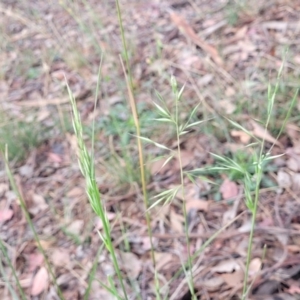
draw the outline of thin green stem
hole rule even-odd
[[[153,235],[151,225],[151,219],[150,214],[148,209],[149,207],[149,202],[146,183],[145,169],[144,156],[143,151],[142,142],[140,138],[141,134],[139,119],[135,101],[133,94],[133,84],[129,62],[129,58],[128,53],[122,20],[120,6],[118,0],[116,0],[116,4],[119,23],[122,39],[125,60],[126,64],[127,72],[126,71],[123,63],[121,59],[121,61],[125,78],[126,80],[129,99],[130,105],[132,112],[133,117],[136,130],[138,151],[139,155],[139,160],[141,181],[142,187],[143,199],[145,210],[145,215],[147,227],[148,234],[150,239],[151,253],[151,258],[154,270],[156,266],[154,250]]]
[[[247,287],[249,272],[249,268],[251,260],[252,250],[253,240],[255,228],[257,212],[259,197],[259,190],[260,184],[262,177],[262,170],[260,167],[261,160],[258,165],[257,168],[257,174],[256,183],[255,194],[254,205],[252,213],[251,225],[251,229],[248,242],[248,246],[246,262],[246,267],[243,286],[242,300],[246,300],[247,294]]]
[[[1,239],[0,240],[0,247],[4,256],[5,256],[7,264],[8,264],[12,272],[13,276],[14,277],[19,291],[22,299],[25,300],[26,300],[26,296],[21,285],[15,269],[11,262],[11,260],[8,255],[4,245]],[[1,272],[3,275],[3,279],[5,283],[6,279],[8,280],[8,278],[6,278],[6,274],[4,274],[4,271],[2,263],[2,259],[0,259],[0,266]],[[11,287],[9,282],[7,282],[8,287],[12,295],[15,292],[12,287]],[[17,298],[12,297],[15,299]]]
[[[249,237],[248,248],[246,262],[246,267],[243,288],[242,300],[246,300],[248,291],[247,286],[249,274],[249,268],[251,260],[252,250],[252,246],[255,228],[259,196],[259,189],[263,174],[262,167],[264,159],[264,155],[263,154],[265,146],[265,141],[263,138],[261,145],[258,157],[256,168],[256,178],[255,197],[253,205],[251,205],[252,220],[251,221],[251,229]],[[279,87],[280,80],[284,64],[282,63],[277,76],[276,84],[273,91],[271,91],[271,87],[269,85],[268,96],[268,110],[267,119],[265,123],[265,134],[266,134],[270,122],[275,100]],[[245,186],[246,189],[250,187]],[[294,101],[291,103],[294,104]]]
[[[37,241],[37,246],[39,250],[42,254],[45,260],[46,265],[57,291],[58,295],[60,299],[64,299],[64,297],[56,280],[56,277],[52,270],[52,269],[46,254],[40,242],[40,240],[32,221],[30,217],[24,200],[18,188],[10,168],[8,160],[8,152],[6,148],[4,159],[5,161],[6,172],[13,190],[17,196],[19,200],[20,205],[25,216],[27,222],[30,228],[33,233],[36,243]]]
[[[99,232],[100,236],[111,256],[114,267],[116,273],[122,289],[125,299],[128,300],[127,295],[117,258],[115,253],[111,235],[111,229],[109,221],[106,212],[104,204],[101,200],[101,196],[99,191],[95,177],[95,169],[93,157],[93,153],[91,156],[89,153],[84,142],[83,135],[83,128],[81,120],[76,104],[74,97],[67,83],[67,87],[72,107],[73,115],[73,126],[77,141],[78,145],[78,158],[80,169],[86,181],[86,191],[92,208],[102,221],[103,225],[104,236]]]
[[[184,180],[184,176],[182,162],[181,156],[180,141],[180,134],[179,121],[178,123],[179,117],[179,113],[178,106],[179,100],[178,91],[176,91],[175,100],[176,101],[175,108],[175,119],[176,127],[177,147],[178,159],[179,163],[180,175],[181,186],[182,196],[182,203],[183,215],[185,222],[184,221],[185,233],[186,241],[187,245],[188,259],[188,266],[191,277],[189,278],[192,280],[188,280],[189,284],[190,291],[192,296],[192,299],[196,299],[194,288],[192,269],[192,260],[190,250],[190,242],[188,228],[188,222],[186,206],[185,195]]]
[[[139,158],[140,172],[142,187],[143,198],[145,210],[145,214],[148,234],[150,239],[151,251],[151,257],[154,269],[155,269],[156,264],[155,260],[154,247],[152,230],[151,225],[151,219],[150,214],[148,209],[149,207],[149,202],[146,183],[145,168],[143,151],[142,142],[140,138],[141,134],[140,125],[135,101],[133,95],[132,90],[129,83],[128,76],[126,76],[124,65],[122,61],[121,61],[123,68],[124,74],[126,79],[129,98],[129,100],[132,112],[135,125],[137,138],[137,142]]]
[[[99,248],[97,252],[93,263],[92,268],[89,273],[88,285],[85,291],[84,298],[84,300],[88,300],[89,299],[90,291],[91,293],[92,284],[95,278],[97,268],[98,264],[99,258],[100,255],[103,250],[104,243]]]
[[[122,41],[124,53],[124,57],[126,65],[127,72],[129,79],[130,88],[133,93],[133,83],[132,79],[130,66],[129,62],[129,58],[127,46],[125,36],[123,24],[122,19],[121,11],[120,7],[119,0],[116,0],[116,5],[118,18],[121,34]]]

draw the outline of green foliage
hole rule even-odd
[[[133,117],[128,108],[124,103],[119,103],[114,106],[110,110],[108,115],[103,117],[95,122],[95,131],[103,130],[106,136],[114,136],[119,138],[122,145],[127,145],[135,133],[135,126]],[[150,128],[151,123],[153,125],[153,119],[158,116],[156,113],[148,109],[144,103],[141,103],[137,108],[140,119],[142,134],[146,134],[153,130],[153,126]],[[85,129],[85,132],[91,136],[91,127]]]
[[[41,125],[37,125],[37,122],[34,120],[30,122],[26,122],[17,120],[8,120],[8,118],[4,116],[2,112],[1,116],[4,123],[0,128],[0,147],[4,149],[5,145],[9,146],[8,147],[9,155],[9,160],[19,161],[23,159],[30,151],[38,146],[47,136],[47,129]]]
[[[108,169],[112,175],[113,173],[120,183],[124,183],[141,182],[140,174],[136,171],[139,167],[138,157],[134,152],[133,148],[136,132],[134,119],[127,106],[123,103],[119,103],[112,108],[107,116],[101,118],[95,121],[95,134],[100,131],[103,131],[106,136],[112,136],[116,142],[117,151],[113,152],[109,150],[106,160]],[[151,131],[155,130],[155,126],[152,126],[153,120],[157,115],[156,113],[148,109],[144,104],[138,105],[138,111],[140,119],[141,129],[142,134],[147,134]],[[93,129],[90,125],[83,128],[85,134],[86,134],[91,138],[93,134]],[[146,179],[150,178],[148,172],[146,173]]]

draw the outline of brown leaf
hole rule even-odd
[[[188,166],[191,162],[193,158],[193,153],[191,151],[181,150],[180,152],[181,156],[181,160],[182,168],[184,168]],[[180,169],[180,165],[178,156],[176,156],[176,161],[174,165],[174,169],[176,170]]]
[[[156,265],[156,269],[157,271],[161,270],[165,267],[169,265],[173,260],[173,255],[172,253],[164,252],[155,252],[155,261],[157,262]]]
[[[281,147],[283,147],[283,145],[277,140],[273,137],[271,135],[265,128],[257,123],[253,120],[250,120],[250,122],[253,128],[252,132],[255,136],[264,140],[268,142],[272,143]]]
[[[282,170],[279,170],[277,176],[277,180],[279,187],[284,188],[290,188],[292,186],[292,182],[291,177],[289,174]]]
[[[50,256],[51,262],[52,260],[53,265],[60,267],[65,267],[69,265],[70,263],[70,256],[69,252],[65,249],[61,248],[56,248],[52,253]]]
[[[292,190],[295,192],[299,192],[300,190],[300,175],[298,172],[296,175],[295,173],[292,177]]]
[[[295,157],[297,156],[293,157],[289,157],[286,163],[287,167],[292,171],[297,172],[300,170],[300,162],[299,157]]]
[[[220,275],[224,280],[227,284],[229,286],[232,288],[236,287],[237,285],[242,283],[244,278],[244,273],[242,269],[241,269],[234,272],[224,273]]]
[[[40,244],[44,250],[46,250],[50,248],[51,248],[55,241],[54,239],[50,239],[46,240],[40,240],[38,245],[37,241],[36,243],[35,241],[35,246],[38,247],[39,245]]]
[[[289,291],[287,292],[294,295],[295,294],[300,294],[300,287],[296,285],[291,285],[287,291]]]
[[[214,266],[211,270],[212,272],[223,273],[229,273],[240,270],[241,268],[241,267],[237,261],[233,259],[228,259],[230,260],[225,260],[220,262],[218,265]]]
[[[222,112],[226,112],[225,113],[230,115],[231,114],[236,110],[236,105],[229,100],[227,99],[223,99],[225,100],[220,100],[218,101],[218,105],[219,105],[221,109],[222,107]]]
[[[260,258],[255,258],[251,260],[249,267],[249,276],[252,277],[256,276],[259,271],[260,271],[262,266],[262,262]]]
[[[141,271],[142,267],[142,263],[140,259],[139,259],[137,255],[131,252],[120,252],[122,259],[122,265],[126,272],[129,276],[131,278],[136,279],[139,275]]]
[[[179,29],[183,34],[189,38],[198,46],[210,55],[211,57],[215,62],[217,64],[220,66],[223,66],[223,61],[222,59],[215,48],[208,44],[198,36],[189,24],[187,23],[185,19],[174,12],[171,12],[170,15],[172,21]]]
[[[210,202],[203,200],[197,199],[195,200],[191,200],[187,201],[186,206],[187,212],[188,212],[192,209],[198,210],[206,212],[208,211],[209,203]]]
[[[83,188],[76,186],[74,187],[67,193],[67,197],[72,198],[76,198],[81,196],[85,193],[84,192]]]
[[[5,193],[6,192],[9,190],[9,185],[6,183],[0,183],[0,197],[2,197]]]
[[[25,165],[19,168],[19,174],[24,177],[29,178],[30,178],[34,175],[33,174],[34,169],[32,165],[25,164]]]
[[[108,291],[104,288],[102,288],[100,284],[94,280],[92,283],[90,295],[89,299],[95,299],[93,300],[100,299],[111,300],[115,300],[116,298],[112,293]],[[73,297],[72,299],[74,299]]]
[[[237,214],[241,197],[236,197],[233,204],[228,210],[223,213],[223,217],[222,224],[225,225],[235,218]]]
[[[291,251],[291,253],[296,255],[296,254],[300,253],[300,245],[287,245],[287,248],[290,253]]]
[[[33,296],[37,296],[41,293],[48,288],[49,282],[49,278],[48,273],[45,267],[41,267],[34,277],[32,285],[30,294]]]
[[[223,278],[219,276],[215,276],[215,277],[208,279],[203,280],[201,284],[202,284],[204,288],[211,292],[220,290],[221,285],[225,283],[224,282]]]
[[[44,257],[41,253],[37,252],[33,253],[31,253],[28,258],[28,262],[29,266],[28,268],[30,272],[32,272],[42,265],[44,261]]]
[[[58,154],[53,152],[49,152],[48,154],[47,152],[48,161],[51,163],[58,163],[58,164],[62,163],[63,160],[61,155]]]
[[[79,220],[75,220],[67,227],[67,231],[73,234],[78,235],[80,234],[81,230],[82,230],[84,225],[84,222],[85,221],[77,219]]]
[[[10,220],[12,217],[14,213],[12,209],[4,209],[0,210],[0,222],[4,222]]]
[[[33,202],[29,210],[31,214],[35,215],[39,212],[44,210],[48,208],[48,203],[47,205],[46,201],[43,196],[39,195],[40,194],[36,194],[32,192],[29,194],[31,194],[32,202]]]
[[[273,294],[278,290],[280,286],[280,282],[276,280],[268,280],[264,282],[257,287],[255,289],[255,295],[264,295],[264,296]]]
[[[170,221],[172,229],[176,232],[177,232],[181,233],[183,230],[183,226],[184,218],[180,215],[175,212],[174,209],[171,209],[170,214]]]
[[[244,145],[248,144],[251,138],[251,136],[245,132],[241,130],[241,131],[236,130],[232,130],[231,132],[231,136],[236,137],[240,139],[241,143],[246,144]]]
[[[237,196],[238,194],[238,187],[236,183],[229,180],[230,179],[225,179],[220,188],[220,191],[224,200],[229,199]]]
[[[150,169],[151,175],[155,175],[159,174],[161,175],[167,172],[170,168],[170,167],[169,163],[166,164],[167,159],[166,158],[163,158],[156,160],[151,163],[150,165]]]

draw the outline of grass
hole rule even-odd
[[[3,111],[0,114],[1,119],[0,132],[0,146],[3,150],[6,144],[9,149],[9,161],[19,162],[23,160],[27,155],[47,138],[47,129],[44,127],[36,126],[36,120],[29,121],[25,121],[13,120],[12,117]]]
[[[248,284],[249,265],[251,260],[253,239],[257,213],[261,183],[266,166],[271,160],[280,156],[270,156],[269,152],[265,153],[265,141],[257,139],[246,129],[237,123],[231,120],[230,123],[235,127],[255,138],[256,142],[248,147],[256,147],[253,151],[253,156],[245,157],[242,153],[238,153],[232,158],[221,156],[217,154],[212,154],[219,166],[213,166],[205,171],[212,171],[227,172],[232,179],[240,179],[243,184],[245,193],[245,203],[252,215],[252,224],[249,239],[248,250],[242,297],[243,300],[247,299],[249,291]],[[192,127],[197,126],[204,122],[203,120],[191,122],[198,108],[197,107],[191,112],[187,122],[182,124],[179,123],[179,117],[180,103],[184,88],[179,89],[176,80],[173,76],[170,83],[174,96],[174,105],[171,112],[166,106],[162,106],[154,102],[154,104],[160,116],[156,121],[169,124],[175,127],[177,142],[177,147],[176,151],[173,150],[148,138],[140,136],[140,130],[137,130],[138,140],[153,144],[164,151],[170,151],[170,155],[166,160],[166,165],[176,155],[181,158],[180,137],[190,132]],[[187,219],[187,213],[185,205],[185,182],[184,178],[186,174],[183,169],[181,161],[179,158],[180,172],[180,185],[170,190],[165,191],[155,197],[154,201],[150,208],[146,193],[145,210],[148,215],[147,225],[149,223],[148,232],[151,239],[152,233],[152,229],[150,225],[150,215],[151,209],[158,206],[162,203],[165,205],[171,203],[178,193],[182,193],[182,210],[185,221],[185,227],[186,244],[188,248],[188,259],[187,264],[183,263],[182,267],[186,278],[186,283],[189,287],[192,299],[197,299],[193,284],[193,262],[194,258],[190,251],[190,244]],[[79,120],[74,99],[72,103],[74,118],[74,126],[79,145],[79,158],[81,169],[86,168],[88,169],[81,172],[86,176],[88,192],[92,206],[96,212],[92,191],[89,190],[89,182],[93,182],[93,171],[88,171],[93,163],[91,156],[87,156],[87,151],[83,143],[82,133],[82,126]],[[268,112],[264,127],[267,131],[271,118],[275,100],[278,90],[282,68],[281,68],[278,78],[278,82],[274,89],[269,88],[268,97]],[[130,82],[127,81],[130,102],[133,109],[133,114],[136,126],[139,129],[138,116],[136,111],[132,92],[130,88]],[[296,100],[297,91],[294,96],[283,123],[278,136],[282,133],[286,123],[290,116]],[[156,298],[160,300],[161,294],[161,289],[157,280],[156,282]],[[115,249],[106,240],[105,244],[110,253],[114,253]],[[99,214],[104,222],[108,222],[105,216],[105,209],[103,208]],[[196,169],[188,173],[194,175],[204,170]],[[124,285],[122,288],[125,298],[127,297]],[[111,290],[116,297],[117,289]],[[115,266],[117,274],[119,272],[117,264]],[[139,153],[143,153],[139,144]],[[216,237],[211,238],[206,246]],[[122,277],[118,276],[121,283]],[[144,165],[142,160],[140,167]],[[163,98],[159,96],[162,103]],[[155,260],[153,262],[155,268]],[[142,173],[142,178],[145,178]]]
[[[38,250],[40,251],[44,258],[47,268],[52,280],[55,287],[56,287],[57,293],[60,299],[64,299],[60,288],[57,283],[56,278],[54,274],[53,269],[49,262],[48,258],[39,238],[39,237],[30,216],[24,199],[18,187],[12,172],[9,165],[8,156],[8,149],[6,144],[5,153],[3,148],[0,148],[3,159],[4,157],[6,172],[8,176],[10,184],[12,187],[12,189],[16,195],[27,223],[34,236],[35,242],[36,240]],[[9,265],[13,273],[22,298],[23,300],[24,293],[22,289],[18,278],[15,273],[14,267],[8,262]],[[3,242],[1,240],[1,245],[2,251],[5,255],[5,250],[3,246]]]
[[[185,97],[187,87],[181,86],[172,75],[169,86],[170,92],[162,91],[163,97],[157,92],[152,109],[147,105],[143,107],[136,104],[136,95],[138,88],[134,85],[131,73],[131,64],[127,46],[129,38],[126,39],[119,3],[116,1],[117,12],[123,45],[121,60],[113,64],[123,66],[124,77],[122,81],[117,77],[116,87],[124,92],[124,86],[127,90],[129,106],[123,101],[113,106],[108,115],[93,122],[92,126],[83,126],[76,102],[68,85],[68,92],[72,106],[73,126],[77,141],[79,166],[86,183],[86,189],[90,205],[95,213],[101,220],[104,226],[103,231],[99,232],[99,238],[102,242],[93,264],[84,298],[88,300],[93,280],[97,282],[96,273],[98,258],[103,251],[107,251],[114,267],[115,275],[107,277],[107,281],[99,283],[118,299],[130,299],[130,290],[135,290],[134,297],[138,297],[138,289],[133,289],[140,283],[127,278],[121,267],[118,254],[119,249],[114,246],[114,239],[112,235],[114,227],[107,217],[106,204],[98,189],[96,176],[98,147],[102,147],[101,154],[105,155],[105,165],[109,173],[118,179],[115,184],[119,185],[125,183],[130,185],[137,184],[142,192],[144,221],[147,227],[147,233],[150,237],[155,299],[175,299],[170,290],[171,284],[178,278],[183,279],[178,288],[188,287],[192,299],[197,299],[194,282],[197,265],[195,261],[219,235],[223,231],[235,221],[239,216],[208,238],[196,252],[191,251],[191,242],[189,236],[185,186],[188,181],[203,176],[208,180],[221,181],[221,174],[243,185],[246,206],[251,215],[252,225],[249,240],[242,296],[243,300],[247,299],[250,285],[248,275],[252,252],[253,238],[261,187],[267,186],[268,173],[272,167],[272,159],[277,157],[270,155],[273,145],[267,149],[266,142],[255,137],[246,127],[246,120],[239,121],[239,115],[246,111],[260,120],[264,127],[278,138],[282,133],[288,120],[297,120],[297,112],[293,111],[298,91],[294,95],[290,107],[284,102],[278,102],[275,110],[275,97],[281,99],[292,90],[282,83],[283,66],[276,81],[271,84],[267,93],[256,93],[262,101],[252,102],[250,108],[244,100],[242,90],[237,97],[241,98],[234,115],[224,119],[221,115],[213,116],[213,120],[204,120],[198,118],[208,113],[203,113],[204,107],[196,104],[189,113],[185,113],[191,104]],[[155,249],[153,240],[154,228],[152,221],[154,211],[160,210],[163,205],[169,205],[181,198],[181,211],[184,218],[184,233],[188,256],[187,261],[182,261],[182,268],[164,285],[160,279],[162,275],[156,268]],[[218,138],[231,143],[230,129],[238,129],[249,135],[255,143],[246,146],[241,151],[224,153],[221,151],[210,154],[213,162],[209,167],[190,170],[184,170],[181,159],[182,141],[191,132],[201,132],[205,126],[205,132],[210,132],[215,135],[218,128]],[[5,159],[9,178],[16,194],[19,194],[12,173],[7,161],[24,159],[24,154],[37,147],[42,139],[42,129],[35,126],[35,120],[31,123],[7,120],[0,129],[1,147],[8,146],[8,155]],[[175,156],[179,158],[179,171],[180,183],[174,187],[166,189],[150,198],[147,186],[151,181],[146,165],[153,151],[166,155],[165,165],[169,164]],[[102,28],[87,1],[81,1],[92,16],[88,26],[83,19],[77,17],[79,7],[67,11],[75,20],[84,34],[90,38],[95,51],[101,54],[96,34],[97,28]],[[24,292],[20,286],[14,266],[10,265],[17,287],[11,285],[1,263],[0,270],[13,299],[26,299]],[[228,22],[233,24],[237,22],[238,12],[235,5],[228,7]],[[100,132],[112,139],[113,148],[103,144],[98,145],[96,138]],[[33,79],[40,76],[39,69],[27,68],[26,77]],[[100,90],[100,68],[95,96],[95,105],[100,93],[105,95],[106,91]],[[35,230],[25,205],[21,206],[27,221],[33,231]],[[157,57],[162,60],[164,50],[161,42],[157,42]],[[173,145],[161,138],[158,128],[163,132],[168,132]],[[0,246],[5,258],[5,263],[9,265],[9,258],[5,246],[2,242]],[[75,59],[84,62],[80,66],[88,66],[87,58],[81,59],[81,52],[73,49],[79,56]],[[108,84],[115,80],[113,74],[107,74],[103,84]],[[76,244],[83,243],[78,236],[70,235]],[[126,236],[128,228],[121,222],[122,235]],[[130,251],[129,242],[125,239],[123,250]],[[55,284],[55,274],[48,263],[48,269]],[[87,137],[91,140],[93,150],[89,151]],[[59,286],[56,285],[59,296],[63,299]],[[218,193],[218,185],[210,193]],[[170,76],[162,71],[161,76],[165,77]],[[65,1],[60,3],[67,9]],[[39,242],[39,238],[35,233],[35,240]],[[219,86],[220,98],[223,91]],[[154,128],[153,122],[160,124]],[[18,196],[22,204],[22,195]],[[257,98],[255,94],[250,99]],[[47,255],[41,250],[47,260]],[[155,146],[159,150],[153,150]]]

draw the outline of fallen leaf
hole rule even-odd
[[[282,170],[279,170],[277,174],[277,180],[279,187],[284,188],[290,188],[292,186],[292,182],[291,178],[289,174]]]
[[[233,87],[229,86],[228,86],[225,91],[225,95],[228,97],[234,96],[236,93],[236,91]]]
[[[20,278],[20,284],[22,288],[26,288],[26,289],[31,287],[32,283],[32,277],[30,274],[28,275],[24,278]]]
[[[9,189],[9,185],[5,183],[0,183],[0,197],[2,197]]]
[[[242,226],[238,228],[238,232],[242,233],[246,233],[250,232],[251,228],[252,228],[252,224],[250,220],[249,220],[245,222]]]
[[[292,177],[292,190],[295,192],[299,192],[300,190],[300,175],[298,172],[296,175],[295,173]]]
[[[58,70],[56,71],[52,71],[51,73],[51,77],[56,80],[63,81],[65,81],[65,72],[62,70]]]
[[[294,62],[299,65],[300,65],[300,55],[298,54],[299,55],[295,55],[294,58]]]
[[[195,200],[190,200],[186,202],[186,208],[188,213],[191,209],[193,209],[206,212],[207,210],[208,212],[209,202],[204,200],[197,199]]]
[[[156,252],[154,253],[155,257],[156,265],[156,269],[157,271],[161,270],[165,267],[169,265],[173,260],[173,255],[172,253],[164,252]]]
[[[220,188],[220,191],[224,200],[233,198],[237,196],[238,194],[238,187],[236,183],[229,180],[230,179],[225,179],[222,184]]]
[[[61,155],[57,154],[58,153],[49,152],[48,154],[47,152],[48,160],[51,163],[58,163],[58,164],[62,163],[63,160]]]
[[[220,290],[221,285],[225,283],[224,282],[223,278],[219,276],[215,276],[215,277],[208,279],[205,280],[200,283],[204,286],[202,287],[206,288],[206,289],[211,292]]]
[[[35,246],[38,247],[39,247],[39,243],[45,251],[46,250],[50,248],[51,248],[55,241],[55,239],[51,239],[47,240],[40,240],[38,244],[37,242],[35,242]]]
[[[48,110],[50,109],[43,108],[38,114],[37,118],[37,122],[41,122],[48,118],[51,114],[52,113]]]
[[[241,130],[241,131],[236,130],[232,130],[231,132],[231,136],[239,138],[240,140],[243,144],[248,144],[251,138],[251,136],[250,136],[245,132]]]
[[[286,163],[287,167],[292,171],[297,172],[300,170],[300,165],[299,158],[295,157],[289,157]]]
[[[33,202],[30,208],[29,207],[29,212],[34,215],[38,214],[37,213],[42,211],[48,208],[48,205],[45,200],[41,195],[33,193],[31,199],[32,197],[32,202]]]
[[[135,279],[138,277],[141,271],[142,267],[142,263],[140,259],[139,259],[137,255],[131,252],[120,252],[120,253],[122,260],[122,265],[129,277]]]
[[[30,178],[34,175],[33,174],[34,169],[32,165],[29,165],[27,164],[19,168],[19,174],[24,177],[29,178]]]
[[[189,151],[183,150],[180,151],[181,157],[181,167],[184,168],[188,166],[191,162],[193,158],[193,153]],[[174,165],[174,168],[177,170],[181,169],[180,168],[180,164],[179,159],[180,158],[176,157],[176,161]]]
[[[260,258],[255,258],[253,259],[252,259],[249,265],[249,276],[252,277],[256,276],[259,271],[260,271],[262,266],[262,262]]]
[[[203,24],[203,28],[204,26],[205,28],[206,29],[201,32],[201,36],[206,37],[210,35],[214,32],[227,24],[227,22],[226,20],[222,20],[216,23],[215,20],[212,24],[206,23],[207,27]],[[210,21],[209,19],[208,21]]]
[[[242,269],[241,269],[231,273],[226,273],[220,274],[220,275],[227,284],[229,286],[232,288],[233,288],[242,283],[244,278],[244,273]]]
[[[41,267],[34,277],[33,280],[30,294],[33,296],[37,296],[48,288],[49,282],[49,278],[48,273],[45,267]]]
[[[53,264],[54,265],[58,267],[65,267],[69,265],[70,265],[70,256],[69,252],[65,249],[61,248],[57,248],[51,253],[50,258],[50,259]]]
[[[253,120],[250,120],[250,122],[253,128],[252,133],[253,135],[266,141],[272,143],[281,147],[283,147],[283,145],[277,140],[273,137],[271,135],[265,128],[257,123]]]
[[[203,50],[208,53],[218,66],[223,66],[223,61],[222,59],[215,48],[208,44],[198,36],[191,26],[187,23],[185,19],[174,12],[171,12],[170,15],[172,21],[179,29],[183,34],[189,38],[198,46]]]
[[[223,217],[222,224],[225,226],[227,224],[236,217],[238,210],[241,197],[236,197],[233,204],[228,210],[224,212]]]
[[[296,124],[290,123],[286,125],[286,132],[288,136],[289,136],[293,143],[293,145],[295,145],[299,139],[299,135],[300,129]]]
[[[201,86],[205,86],[209,84],[214,78],[214,75],[212,74],[205,74],[204,76],[200,77],[197,81],[197,85],[201,87]]]
[[[67,194],[67,197],[72,198],[74,198],[82,196],[84,193],[84,192],[83,188],[76,186],[70,190]]]
[[[78,235],[79,235],[83,227],[84,223],[84,221],[82,220],[77,220],[73,221],[67,228],[67,231],[73,234]]]
[[[108,291],[104,288],[102,288],[100,284],[94,280],[92,283],[91,288],[90,295],[89,299],[97,300],[98,299],[112,300],[116,300],[116,298],[112,293]],[[75,298],[70,298],[73,299]]]
[[[289,293],[293,295],[296,294],[300,294],[300,287],[296,285],[291,285],[287,291]]]
[[[0,222],[4,222],[10,220],[12,217],[14,213],[12,209],[4,209],[0,210]]]
[[[159,174],[161,175],[165,173],[169,170],[169,166],[166,158],[162,158],[157,160],[156,160],[151,163],[150,165],[150,169],[151,175],[155,175]]]
[[[298,245],[287,245],[287,248],[289,252],[291,252],[296,255],[296,254],[300,253],[300,246]]]
[[[261,25],[263,28],[273,30],[284,31],[284,32],[286,31],[288,27],[288,23],[287,22],[279,21],[266,21],[268,22],[263,22]]]
[[[230,115],[231,114],[236,110],[236,105],[229,100],[225,99],[223,100],[221,100],[218,102],[219,106],[224,110],[221,112],[225,112],[225,113]]]
[[[276,291],[280,289],[280,281],[274,280],[269,280],[265,281],[257,287],[255,289],[255,293],[252,294],[259,295],[271,295],[275,293]]]
[[[269,218],[263,218],[263,220],[257,224],[260,226],[263,227],[267,227],[274,226],[274,219],[273,221],[272,217],[267,217]]]
[[[28,265],[28,270],[31,272],[35,271],[38,267],[41,267],[44,261],[44,257],[41,253],[37,252],[33,253],[31,253],[28,257],[28,262],[27,262],[29,266]]]
[[[241,267],[236,260],[230,259],[229,260],[225,260],[220,262],[218,265],[214,266],[211,270],[212,272],[223,273],[229,273],[240,270],[241,268]]]
[[[287,245],[289,240],[289,235],[285,233],[279,233],[278,232],[274,233],[274,234],[278,240],[279,240],[282,245]]]
[[[74,299],[80,299],[80,297],[78,289],[67,289],[69,290],[64,290],[62,291],[63,295],[63,299],[69,300]],[[108,299],[106,298],[100,298],[103,299]]]
[[[170,221],[172,229],[176,232],[177,232],[181,233],[183,230],[183,224],[184,220],[183,216],[180,215],[175,212],[174,209],[171,209],[170,214]]]

